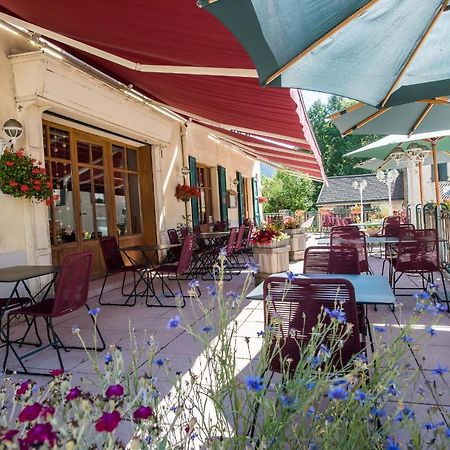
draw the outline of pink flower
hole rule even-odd
[[[53,430],[51,424],[47,423],[42,424],[38,424],[31,428],[28,432],[26,436],[25,442],[29,445],[35,447],[39,447],[47,442],[49,447],[52,448],[57,442],[57,434]]]
[[[11,167],[14,165],[14,162],[10,161],[7,161],[6,164],[6,166]]]
[[[36,402],[36,403],[27,406],[23,408],[18,417],[20,423],[21,422],[25,422],[34,421],[40,414],[43,408],[41,404]]]
[[[134,411],[133,415],[134,421],[138,422],[142,420],[146,420],[150,417],[153,416],[153,411],[151,407],[140,406],[139,408]]]
[[[117,385],[112,385],[108,387],[105,393],[106,397],[110,398],[119,397],[123,395],[124,393],[124,388],[119,384],[115,384]]]
[[[22,149],[16,152],[16,153],[19,158],[23,158],[25,154],[24,150]]]
[[[8,441],[12,442],[14,438],[19,432],[18,430],[13,429],[5,432],[1,437],[1,441]]]
[[[118,411],[114,411],[110,413],[105,413],[97,420],[95,425],[96,431],[101,432],[110,432],[114,431],[117,427],[121,419],[121,415]]]
[[[55,408],[51,406],[43,406],[40,415],[43,416],[45,418],[47,418],[47,416],[53,416],[55,412]]]
[[[30,380],[28,380],[20,384],[19,388],[16,391],[16,395],[23,395],[27,393],[31,388],[32,386],[32,381]]]
[[[50,374],[54,377],[59,377],[63,375],[64,374],[64,370],[62,369],[54,369],[50,371]]]
[[[70,389],[66,396],[66,401],[71,401],[77,398],[81,395],[81,390],[77,387],[75,387]]]
[[[30,191],[29,190],[29,186],[27,185],[21,185],[21,191],[24,192]]]
[[[10,181],[9,184],[11,187],[15,187],[19,184],[15,181]]]

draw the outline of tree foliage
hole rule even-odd
[[[263,196],[268,198],[268,202],[264,206],[264,212],[276,212],[282,209],[288,209],[293,211],[298,209],[305,210],[311,209],[314,203],[315,188],[313,180],[306,178],[290,174],[282,171],[278,171],[273,178],[263,178],[262,185],[262,192]]]
[[[321,152],[326,176],[332,176],[358,174],[368,173],[368,171],[361,169],[356,169],[352,166],[356,165],[357,160],[350,158],[344,158],[343,155],[351,151],[371,143],[380,138],[380,136],[374,135],[350,135],[344,138],[340,134],[339,130],[329,121],[326,120],[329,116],[350,106],[355,102],[336,96],[331,96],[326,105],[320,101],[316,101],[308,110],[308,115]]]

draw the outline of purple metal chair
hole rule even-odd
[[[361,352],[363,348],[360,335],[354,288],[349,281],[342,279],[306,279],[298,278],[293,280],[287,290],[285,277],[269,277],[264,283],[264,308],[264,321],[266,326],[273,326],[273,322],[282,323],[274,328],[272,344],[268,352],[269,370],[276,372],[281,372],[284,366],[290,373],[294,372],[302,355],[302,348],[308,345],[319,315],[323,313],[323,307],[333,310],[338,302],[345,314],[347,323],[353,324],[352,334],[342,343],[340,350],[331,356],[333,363],[338,367],[344,367],[351,359],[355,355]],[[329,323],[330,319],[326,315],[324,322]]]
[[[181,244],[177,231],[174,229],[168,229],[167,232],[170,244],[180,244],[180,247],[178,248],[169,249],[164,259],[164,263],[172,263],[178,261],[180,257],[181,249]]]
[[[182,276],[190,273],[191,264],[192,260],[194,243],[196,238],[194,234],[188,234],[185,238],[181,249],[180,258],[177,264],[164,264],[158,267],[155,271],[161,276],[165,274],[169,276],[170,275],[177,281],[178,287],[183,299],[182,307],[184,307],[186,303],[185,298],[189,296],[184,295],[182,287],[180,281]],[[197,287],[198,292],[200,297],[202,291]],[[146,306],[150,306],[148,302]]]
[[[338,231],[332,231],[330,240],[331,246],[339,245],[352,246],[356,247],[358,251],[360,260],[360,268],[361,272],[371,273],[369,266],[367,253],[366,236],[364,232],[360,231],[356,232],[352,230],[350,231]]]
[[[87,303],[89,286],[89,279],[93,254],[86,252],[67,256],[64,260],[56,282],[55,293],[54,297],[46,297],[41,302],[22,307],[8,312],[6,339],[6,351],[2,370],[6,370],[7,362],[10,350],[14,353],[22,368],[24,373],[31,374],[26,368],[23,361],[34,354],[51,346],[57,351],[60,368],[64,370],[60,349],[67,351],[71,349],[86,349],[82,346],[68,346],[63,343],[56,332],[53,323],[53,319],[69,314],[83,307],[90,309]],[[10,316],[23,316],[30,320],[29,329],[37,318],[42,318],[46,322],[49,345],[34,350],[20,357],[14,348],[14,342],[10,340]],[[105,347],[105,342],[101,334],[94,316],[90,315],[102,344],[100,347],[88,347],[87,350],[103,351]],[[36,374],[40,376],[49,374]]]
[[[404,274],[421,275],[423,288],[426,288],[428,283],[434,283],[434,272],[438,272],[440,275],[448,311],[450,312],[450,308],[444,276],[440,265],[439,252],[439,243],[437,229],[404,229],[400,232],[397,258],[393,261],[394,271],[392,279],[394,295],[396,292],[396,284]]]
[[[122,306],[126,306],[133,307],[136,303],[136,296],[138,295],[136,292],[137,287],[136,282],[136,274],[137,268],[133,265],[126,265],[124,261],[116,238],[112,236],[108,236],[106,237],[102,237],[99,241],[106,268],[106,271],[98,301],[101,305]],[[121,292],[123,296],[128,297],[124,303],[108,303],[101,300],[106,283],[109,276],[118,273],[123,273],[123,278],[121,288]],[[124,290],[126,276],[130,272],[133,276],[133,289],[131,293],[125,293]],[[131,304],[130,301],[133,298],[134,300]]]

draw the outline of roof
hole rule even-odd
[[[18,2],[11,0],[0,0],[0,18],[21,26],[61,45],[70,53],[142,94],[169,107],[186,118],[210,127],[219,127],[230,137],[231,132],[236,143],[244,144],[252,156],[291,168],[319,179],[325,179],[320,153],[309,123],[300,90],[261,88],[251,59],[230,31],[212,15],[197,6],[195,0],[130,0],[126,2],[119,0],[79,0],[70,4],[70,20],[66,20],[68,6],[58,0],[47,0],[45,9],[36,2]]]
[[[360,195],[359,190],[355,189],[352,185],[354,181],[360,182],[364,180],[367,182],[367,186],[363,192],[363,202],[375,202],[388,201],[388,192],[386,184],[379,181],[374,173],[367,175],[358,175],[344,176],[328,177],[328,186],[323,185],[317,201],[317,205],[336,204],[355,204],[360,203]],[[392,200],[404,200],[403,176],[400,174],[393,185],[392,192]]]

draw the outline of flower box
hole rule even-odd
[[[285,239],[274,239],[271,241],[267,243],[253,243],[252,246],[254,248],[273,248],[284,247],[288,245],[289,243],[289,239],[287,238],[283,238]]]

